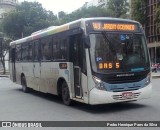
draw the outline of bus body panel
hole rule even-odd
[[[24,75],[26,79],[27,85],[27,87],[31,88],[37,91],[43,92],[44,93],[48,93],[56,95],[58,95],[57,90],[57,85],[58,79],[62,78],[66,81],[70,91],[71,100],[74,96],[75,98],[74,89],[74,82],[73,67],[73,63],[62,62],[68,64],[67,65],[67,69],[59,69],[59,65],[61,62],[42,62],[41,64],[37,62],[38,63],[34,63],[30,62],[32,63],[16,63],[16,67],[17,73],[16,77],[17,79],[16,83],[19,84],[21,84],[21,76]],[[87,79],[86,75],[82,74],[82,86],[87,84]],[[83,88],[83,95],[86,95],[84,92],[85,91],[88,95],[88,90],[86,86],[84,90]],[[39,76],[38,77],[35,73],[39,74]],[[86,102],[88,102],[88,97],[86,100]],[[85,96],[87,97],[89,95]],[[36,66],[36,70],[35,68]]]
[[[122,97],[122,93],[124,92],[111,92],[99,90],[95,88],[90,91],[89,96],[90,94],[89,100],[89,104],[104,104],[111,103],[122,102],[133,101],[143,99],[149,98],[151,96],[152,88],[151,82],[149,85],[141,89],[133,91],[126,91],[128,92],[132,92],[134,94],[135,98],[129,99],[121,99]],[[114,99],[114,97],[117,97],[117,99]]]
[[[92,25],[93,21],[106,21],[113,22],[132,23],[136,24],[138,28],[142,28],[139,23],[135,21],[127,20],[112,18],[88,18],[84,19],[81,19],[55,28],[51,28],[37,32],[28,37],[15,41],[10,44],[15,50],[18,45],[23,43],[32,42],[36,39],[38,39],[37,41],[41,41],[40,39],[52,37],[52,50],[53,48],[54,37],[57,45],[58,42],[59,44],[59,40],[63,40],[62,36],[66,37],[66,41],[69,47],[67,51],[67,55],[74,57],[76,57],[73,52],[77,45],[78,50],[80,48],[82,49],[82,45],[86,43],[85,49],[86,71],[84,65],[81,64],[84,59],[82,61],[82,55],[77,58],[81,58],[78,65],[71,61],[73,59],[63,59],[60,63],[58,59],[55,60],[52,53],[52,59],[49,61],[40,61],[43,59],[39,59],[39,61],[30,61],[26,62],[20,61],[14,63],[10,62],[11,80],[15,80],[13,71],[16,76],[16,83],[21,85],[21,78],[23,74],[26,79],[27,83],[27,87],[31,88],[38,91],[45,93],[49,93],[51,94],[58,95],[58,83],[59,79],[63,79],[67,83],[69,90],[70,94],[70,98],[76,101],[79,101],[88,104],[102,104],[118,102],[123,102],[137,100],[150,97],[150,94],[152,90],[152,86],[151,83],[147,86],[140,89],[131,91],[126,91],[135,94],[140,94],[136,98],[120,100],[122,99],[118,99],[112,98],[122,96],[122,92],[112,92],[105,90],[97,90],[95,82],[93,79],[94,73],[92,66],[91,59],[92,59],[90,51],[90,47],[91,41],[90,43],[89,37],[90,33],[101,33],[105,30],[93,30]],[[75,44],[74,38],[78,37],[79,42]],[[67,68],[60,68],[61,64],[67,65]],[[110,32],[119,33],[115,30],[109,31],[109,30],[105,32]],[[74,82],[77,82],[77,78],[79,78],[80,83],[78,85]],[[38,43],[40,49],[41,47],[41,42]],[[83,54],[81,49],[78,53]],[[77,93],[77,86],[80,88]],[[78,73],[77,74],[77,70],[80,70]],[[144,32],[138,32],[142,34]],[[78,94],[80,90],[80,96]],[[72,39],[74,41],[69,41]],[[15,69],[13,68],[15,64]],[[98,26],[94,26],[97,28]],[[85,70],[81,70],[82,68]],[[129,32],[132,33],[134,32]]]
[[[92,84],[95,84],[92,77],[93,77],[91,70],[91,66],[90,62],[89,53],[88,49],[86,49],[86,56],[87,66],[87,70],[88,84],[88,91],[92,90],[95,86]]]
[[[23,74],[23,70],[22,63],[15,63],[16,73],[16,82],[17,84],[21,84],[21,74]]]
[[[85,103],[88,104],[89,100],[88,99],[89,94],[88,87],[88,79],[86,75],[82,73],[82,79],[81,77],[82,81],[81,84],[82,82],[81,86],[82,84],[83,97]]]

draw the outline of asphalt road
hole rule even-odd
[[[28,93],[28,94],[22,92],[21,86],[13,83],[7,78],[0,78],[0,121],[160,121],[160,87],[159,82],[160,84],[160,78],[154,79],[152,80],[153,86],[153,90],[152,97],[148,99],[137,101],[130,103],[123,103],[103,105],[90,106],[85,104],[77,103],[73,106],[67,106],[63,105],[61,99],[56,96],[54,96],[37,92]],[[125,130],[129,128],[116,128],[120,130],[120,129]],[[98,128],[106,130],[110,128]],[[146,130],[146,128],[141,128],[137,128],[139,129]],[[147,128],[148,129],[160,129],[158,128]],[[62,128],[51,128],[54,129],[62,129]],[[92,129],[98,129],[97,127]],[[135,129],[134,127],[129,129]],[[81,129],[80,127],[76,129]],[[63,129],[67,129],[67,128],[63,128]]]

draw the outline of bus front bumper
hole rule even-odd
[[[89,104],[93,105],[100,104],[106,104],[111,103],[122,102],[133,101],[143,99],[149,98],[151,96],[152,88],[152,84],[150,83],[149,85],[141,89],[132,91],[122,92],[111,92],[99,90],[95,88],[90,91]],[[125,93],[132,94],[131,96],[125,96],[124,98],[124,94],[127,94]]]

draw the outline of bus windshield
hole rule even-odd
[[[119,72],[120,73],[125,72],[129,72],[142,71],[150,68],[148,52],[145,38],[143,34],[137,34],[113,33],[103,32],[101,33],[93,33],[89,35],[91,44],[90,51],[91,62],[93,71],[99,73],[115,73]]]

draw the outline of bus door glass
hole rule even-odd
[[[81,59],[83,59],[79,56],[81,56],[80,54],[81,50],[80,52],[81,42],[81,36],[82,38],[81,34],[76,34],[78,35],[74,35],[70,37],[70,61],[73,62],[74,76],[74,85],[75,97],[81,98],[82,97],[82,93],[81,78]]]
[[[16,82],[16,75],[15,62],[16,54],[15,56],[16,52],[15,54],[16,50],[16,48],[11,48],[10,52],[11,50],[10,54],[11,64],[12,65],[11,68],[12,69],[11,72],[13,82]]]

